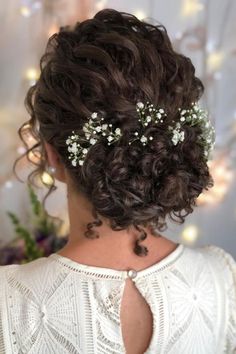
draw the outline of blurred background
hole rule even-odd
[[[36,81],[39,74],[39,60],[45,49],[48,38],[62,26],[93,17],[96,12],[104,8],[111,8],[130,13],[153,24],[163,24],[167,29],[176,50],[190,57],[196,68],[197,75],[203,80],[205,87],[205,94],[200,104],[209,111],[211,120],[216,130],[216,143],[209,165],[215,183],[214,187],[199,196],[197,206],[182,226],[168,221],[168,228],[163,234],[173,240],[193,246],[212,244],[222,247],[236,257],[236,182],[235,178],[236,156],[236,45],[235,37],[236,29],[236,0],[230,0],[110,0],[9,0],[0,4],[1,28],[0,45],[1,49],[0,62],[1,79],[0,84],[0,139],[1,143],[0,156],[0,247],[4,246],[21,234],[25,235],[19,225],[24,225],[33,233],[34,219],[32,212],[32,194],[30,199],[26,184],[16,179],[12,170],[15,159],[24,153],[25,149],[17,133],[21,124],[30,118],[24,107],[24,98],[27,90]],[[57,237],[68,234],[68,221],[65,186],[57,181],[57,189],[46,201],[46,209],[51,216],[59,217],[62,221],[57,229]],[[33,166],[24,158],[18,166],[18,173],[24,182]],[[36,190],[39,201],[47,193],[46,187]],[[18,243],[25,248],[26,239],[24,235]],[[42,177],[46,182],[50,182],[50,176],[45,172]],[[17,215],[18,220],[7,216],[8,211]],[[38,159],[33,154],[31,159]],[[33,139],[29,135],[28,142]],[[28,248],[31,253],[33,248]]]

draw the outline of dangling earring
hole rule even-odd
[[[48,174],[53,175],[56,173],[56,167],[52,166],[48,166],[47,169]]]

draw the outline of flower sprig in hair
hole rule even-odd
[[[83,129],[86,139],[82,138],[77,134],[73,131],[66,141],[66,143],[68,146],[68,150],[70,153],[69,158],[73,166],[77,166],[77,163],[82,166],[84,162],[84,159],[88,152],[89,147],[82,147],[81,143],[88,145],[88,144],[93,145],[97,142],[100,136],[106,136],[108,141],[108,145],[112,144],[120,138],[121,132],[120,128],[116,128],[114,133],[112,130],[112,124],[103,124],[104,119],[103,117],[99,117],[97,112],[93,112],[88,122],[84,124]]]
[[[83,129],[86,139],[79,136],[75,131],[67,138],[66,143],[68,145],[69,157],[73,166],[82,165],[87,154],[90,146],[96,144],[100,137],[106,137],[109,145],[119,140],[122,135],[121,128],[116,128],[113,132],[112,124],[103,123],[104,119],[97,112],[93,112],[89,121],[84,124]],[[179,122],[171,121],[176,124],[173,126],[168,125],[168,130],[171,134],[171,140],[174,146],[185,140],[185,131],[180,129],[186,124],[190,126],[199,125],[203,133],[197,137],[204,148],[204,156],[208,160],[210,152],[213,148],[215,143],[215,130],[208,118],[207,111],[203,110],[195,103],[193,103],[191,109],[183,109],[179,108]],[[150,124],[162,124],[167,115],[163,108],[154,108],[153,104],[152,104],[147,101],[147,103],[137,102],[136,109],[139,117],[138,120],[142,127],[142,135],[137,131],[134,132],[135,138],[130,140],[127,144],[131,145],[134,141],[139,140],[144,146],[148,144],[148,140],[153,140],[153,136],[146,137],[145,132],[146,127]]]
[[[151,123],[156,123],[154,124],[163,123],[163,118],[167,116],[163,108],[156,109],[153,104],[151,104],[147,101],[146,106],[143,102],[138,102],[136,105],[136,109],[138,113],[139,117],[138,121],[140,122],[144,129]],[[143,134],[140,137],[138,132],[137,131],[133,134],[137,137],[129,142],[129,146],[130,145],[136,140],[140,140],[144,146],[147,144],[148,140],[153,140],[153,137],[151,136],[148,137]]]
[[[198,104],[192,102],[192,107],[189,109],[179,109],[180,118],[180,122],[177,122],[175,127],[168,126],[168,129],[173,132],[172,142],[175,146],[180,141],[184,141],[184,130],[181,131],[181,126],[187,125],[192,126],[199,125],[203,133],[198,136],[198,139],[204,148],[204,155],[207,160],[210,153],[213,149],[215,144],[215,130],[208,118],[208,114],[206,110],[200,108]]]

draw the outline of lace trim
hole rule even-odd
[[[95,279],[108,278],[106,279],[123,280],[128,277],[128,270],[117,270],[109,268],[100,267],[87,265],[74,261],[69,258],[63,256],[56,253],[52,253],[47,259],[51,259],[72,270],[89,276]],[[145,277],[157,272],[161,272],[162,271],[173,264],[183,253],[186,247],[182,244],[179,244],[170,254],[163,259],[157,263],[137,272],[137,276],[132,280],[136,281],[136,279]]]

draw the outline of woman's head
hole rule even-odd
[[[83,193],[93,206],[93,214],[96,220],[88,225],[86,236],[93,237],[92,226],[100,225],[99,216],[109,219],[112,230],[120,230],[135,226],[140,232],[143,227],[152,226],[161,231],[166,228],[166,218],[169,217],[176,222],[183,223],[186,216],[193,211],[198,196],[203,190],[213,186],[213,180],[209,173],[202,146],[197,139],[201,131],[199,126],[184,126],[185,139],[181,144],[173,145],[169,138],[167,126],[169,122],[177,121],[179,107],[190,109],[191,103],[199,100],[203,92],[203,85],[195,75],[195,69],[190,59],[174,51],[165,28],[161,26],[155,26],[139,20],[133,15],[111,9],[100,10],[93,18],[77,24],[73,27],[64,27],[49,39],[46,51],[41,60],[41,74],[36,84],[29,89],[25,102],[31,117],[19,130],[20,136],[29,131],[36,139],[38,143],[32,148],[40,151],[40,161],[36,169],[28,178],[32,179],[44,171],[48,162],[48,156],[45,147],[49,145],[55,150],[72,182],[75,192]],[[68,157],[66,140],[73,130],[79,131],[83,136],[83,127],[93,112],[101,112],[104,118],[104,122],[121,129],[123,138],[111,145],[107,144],[106,138],[100,139],[90,148],[83,165],[74,167]],[[139,129],[136,101],[149,101],[154,105],[165,109],[167,116],[163,124],[150,127],[153,138],[145,147],[137,141],[128,145],[131,133]],[[137,244],[147,236],[144,230],[135,246],[134,252],[139,255],[145,255],[147,250]]]

